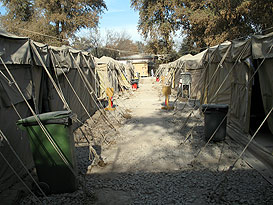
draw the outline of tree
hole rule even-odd
[[[78,31],[82,28],[94,28],[98,25],[99,19],[99,15],[107,8],[103,0],[47,0],[49,1],[41,0],[1,0],[7,9],[7,14],[2,17],[2,22],[7,30],[18,35],[25,35],[29,36],[34,40],[50,44],[59,45],[65,43],[69,43],[67,39],[73,37],[76,31]],[[44,35],[37,34],[39,33]]]
[[[194,42],[195,41],[193,41],[187,36],[185,37],[184,37],[181,44],[180,43],[178,54],[181,56],[188,54],[190,54],[194,55],[200,52],[201,50],[197,48],[197,47]]]
[[[161,38],[162,39],[157,38],[153,37],[155,38],[148,39],[145,51],[146,53],[159,54],[168,54],[172,52],[173,50],[173,41],[165,41],[165,40]]]
[[[90,52],[95,56],[99,58],[103,56],[107,56],[111,57],[115,59],[119,57],[124,56],[135,54],[140,52],[139,47],[140,43],[139,42],[135,43],[131,40],[131,36],[127,33],[125,31],[119,32],[110,30],[106,30],[105,37],[104,39],[102,35],[98,29],[91,29],[88,34],[84,37],[80,37],[74,38],[74,42],[72,44],[73,47],[77,49],[85,50]]]
[[[107,49],[108,50],[107,55],[108,56],[115,58],[123,56],[126,56],[135,54],[139,52],[137,44],[135,43],[131,40],[131,36],[125,31],[117,32],[109,30],[106,31],[105,45],[105,49]]]
[[[182,5],[182,2],[178,0],[167,1],[165,0],[160,0],[156,1],[152,0],[131,0],[131,7],[138,11],[139,11],[139,23],[138,28],[141,33],[145,39],[151,39],[150,44],[152,40],[154,42],[152,47],[158,51],[155,52],[161,52],[161,48],[165,48],[167,54],[172,48],[172,34],[179,29],[179,23],[177,20],[174,8],[177,6]],[[159,38],[161,42],[156,45],[155,40],[156,42]],[[160,46],[163,42],[165,45],[164,47]]]
[[[152,0],[131,0],[131,7],[138,11],[139,11],[139,29],[144,37],[150,37],[155,40],[158,39],[163,39],[168,43],[172,35],[180,29],[184,30],[182,34],[187,36],[187,40],[200,49],[201,48],[218,44],[226,40],[231,40],[239,37],[248,35],[254,32],[258,32],[273,26],[273,21],[271,20],[273,13],[273,0],[188,0],[181,1],[179,0],[171,0],[167,1],[161,0],[156,1]]]

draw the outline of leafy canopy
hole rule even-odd
[[[73,37],[76,31],[78,31],[82,28],[95,28],[98,24],[100,16],[107,7],[103,0],[32,0],[0,0],[6,8],[7,12],[1,19],[3,26],[9,31],[19,35],[26,35],[37,41],[55,45],[61,45],[68,42],[67,39]],[[40,35],[36,33],[40,33],[45,35]],[[55,38],[50,38],[49,36],[53,36]]]
[[[254,32],[258,32],[268,28],[273,27],[272,15],[273,15],[273,0],[183,0],[131,0],[131,7],[138,11],[139,11],[139,17],[138,28],[139,30],[145,38],[150,38],[156,41],[160,39],[167,43],[167,50],[171,50],[172,38],[178,31],[182,31],[182,35],[185,35],[187,39],[187,46],[192,48],[195,47],[200,48],[215,45],[221,43],[226,40],[231,40]]]

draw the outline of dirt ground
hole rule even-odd
[[[94,120],[89,121],[89,128],[83,127],[82,132],[78,130],[75,132],[76,146],[76,152],[78,163],[80,183],[79,190],[73,193],[54,195],[38,198],[46,204],[158,204],[273,204],[273,188],[257,171],[252,168],[243,160],[239,160],[231,171],[226,172],[238,155],[233,151],[242,149],[228,138],[222,142],[208,144],[205,148],[203,117],[194,106],[178,100],[175,105],[175,110],[167,111],[161,109],[165,98],[161,93],[161,85],[152,78],[142,78],[138,90],[119,97],[114,102],[118,109],[111,114],[107,113],[116,130],[109,127],[98,111],[94,116]],[[93,160],[92,165],[90,159],[95,156],[89,152],[89,146],[85,141],[86,137],[100,156],[100,160]],[[22,199],[21,204],[30,204],[36,202],[31,195]],[[174,94],[171,98],[172,103],[175,98]]]

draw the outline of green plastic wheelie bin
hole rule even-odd
[[[72,118],[75,116],[69,111],[57,111],[37,115],[40,120],[47,130],[53,140],[57,145],[68,162],[70,167],[67,165],[54,148],[40,127],[34,116],[19,120],[17,124],[22,130],[26,130],[28,133],[30,144],[39,182],[47,187],[49,193],[59,193],[72,192],[76,190],[78,185],[77,176],[77,167],[75,157],[75,147],[73,133],[71,125],[72,125]]]

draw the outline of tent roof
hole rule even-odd
[[[8,32],[2,28],[0,28],[0,36],[3,37],[11,38],[16,39],[24,39],[28,40],[30,38],[26,37],[20,37]]]
[[[23,37],[19,37],[8,32],[2,29],[0,29],[0,55],[3,60],[5,64],[30,64],[31,62],[31,55],[29,43],[29,38]]]
[[[265,58],[273,58],[273,32],[266,35],[254,35],[252,38],[252,55],[254,59]]]
[[[114,61],[115,60],[110,57],[104,56],[100,58],[96,61],[98,65],[99,64],[106,64],[110,62],[110,61]]]
[[[119,60],[150,60],[154,59],[154,56],[152,55],[138,54],[136,55],[126,56],[124,57],[120,57]]]

